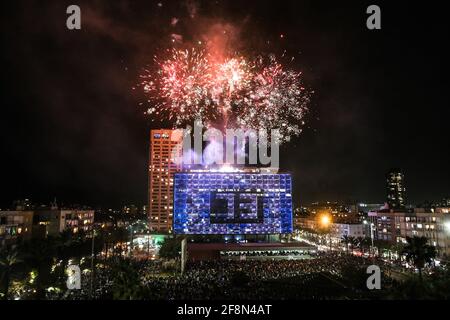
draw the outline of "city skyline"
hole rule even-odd
[[[288,318],[316,302],[354,303],[368,312],[367,301],[375,301],[379,311],[383,301],[443,300],[450,299],[450,157],[447,92],[449,85],[448,14],[441,4],[413,5],[408,1],[334,2],[327,0],[176,0],[80,0],[76,2],[31,0],[4,1],[2,9],[2,113],[0,119],[1,180],[3,187],[0,196],[0,302],[27,300],[96,304],[116,300],[140,302],[166,317],[267,316]]]
[[[365,4],[343,6],[326,3],[294,2],[249,4],[241,7],[230,2],[210,4],[200,1],[197,5],[197,16],[206,21],[216,19],[225,24],[229,23],[241,30],[242,46],[295,57],[291,65],[302,71],[314,93],[302,135],[283,145],[280,151],[281,170],[292,174],[294,186],[294,203],[307,203],[324,200],[378,202],[385,200],[384,174],[393,166],[404,170],[408,203],[417,204],[427,200],[435,201],[449,196],[450,169],[448,165],[446,118],[447,109],[441,100],[449,81],[434,71],[448,69],[448,61],[442,41],[446,28],[440,12],[425,8],[409,8],[406,15],[401,4],[379,3],[383,10],[383,28],[376,34],[365,27]],[[3,29],[7,46],[2,54],[6,67],[3,79],[2,94],[5,107],[1,124],[1,147],[7,156],[3,158],[3,176],[8,186],[1,195],[0,204],[7,207],[15,199],[30,198],[38,202],[45,202],[56,197],[65,201],[90,205],[116,206],[126,203],[147,203],[148,136],[151,129],[165,128],[168,124],[151,123],[139,107],[141,96],[131,89],[136,83],[140,70],[156,50],[167,45],[171,33],[194,34],[193,26],[187,26],[190,16],[184,4],[137,3],[127,7],[79,2],[86,10],[82,30],[71,32],[64,28],[66,16],[63,4],[43,4],[38,11],[18,10],[20,3],[7,4],[4,11],[13,14]],[[43,12],[54,19],[39,19],[37,15]],[[175,27],[170,24],[175,16],[180,22]],[[252,41],[256,33],[264,41]],[[414,20],[417,26],[406,23]]]

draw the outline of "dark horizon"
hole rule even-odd
[[[170,33],[182,33],[195,41],[196,21],[229,23],[239,27],[243,52],[285,53],[296,58],[291,66],[303,72],[306,84],[315,91],[303,133],[281,148],[281,170],[293,173],[295,205],[321,201],[361,201],[369,203],[385,203],[385,173],[396,166],[405,173],[406,203],[415,204],[450,197],[449,135],[447,90],[450,52],[446,44],[449,34],[446,12],[441,5],[413,6],[404,0],[393,3],[377,1],[382,11],[382,30],[369,31],[366,27],[366,8],[372,2],[330,3],[323,1],[246,1],[184,1],[173,3],[165,1],[107,2],[78,1],[82,14],[82,30],[70,31],[65,28],[67,1],[16,1],[2,4],[2,29],[3,51],[1,139],[3,186],[0,199],[1,208],[8,206],[15,200],[25,198],[47,203],[55,197],[61,202],[95,206],[116,207],[127,204],[147,204],[147,173],[149,130],[164,125],[150,122],[139,105],[143,97],[133,88],[139,80],[140,70],[152,61],[153,54],[168,46]],[[179,25],[173,27],[170,22],[173,17],[179,18]],[[196,18],[190,18],[194,7]]]

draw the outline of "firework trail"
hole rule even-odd
[[[281,134],[281,141],[286,141],[290,136],[300,134],[303,121],[310,99],[310,92],[303,87],[301,73],[284,69],[274,56],[258,58],[250,61],[240,56],[233,56],[217,62],[203,49],[178,50],[173,49],[168,51],[169,57],[161,61],[155,56],[155,70],[148,69],[141,75],[143,91],[148,95],[148,102],[150,106],[146,113],[163,119],[167,118],[172,121],[175,127],[179,127],[196,119],[200,118],[210,124],[220,121],[224,128],[241,128],[245,130],[252,129],[279,129]]]

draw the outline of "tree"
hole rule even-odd
[[[10,284],[10,280],[14,265],[15,266],[23,261],[19,257],[18,251],[14,248],[4,247],[0,252],[0,280],[1,285],[0,288],[4,295],[3,298],[6,299],[8,298]]]
[[[391,251],[395,253],[397,258],[396,259],[396,260],[400,260],[400,254],[402,251],[404,247],[403,243],[399,242],[392,244],[389,249]]]
[[[347,253],[349,253],[349,247],[353,249],[353,247],[358,245],[359,241],[354,237],[353,236],[343,235],[341,239],[341,242],[345,244],[346,246]]]
[[[141,283],[138,271],[130,259],[120,257],[116,257],[118,258],[113,259],[110,266],[112,271],[113,278],[112,280],[113,284],[112,289],[113,299],[118,300],[135,300],[144,298],[145,294],[144,295],[145,289]]]
[[[165,258],[169,259],[178,258],[180,257],[181,246],[181,242],[179,239],[175,238],[165,238],[163,242],[159,251],[159,255],[161,258]]]
[[[55,239],[55,246],[57,257],[63,261],[63,266],[66,266],[69,259],[75,257],[79,258],[81,255],[81,246],[83,239],[79,233],[75,234],[69,229],[64,229]]]
[[[391,245],[389,241],[380,239],[374,241],[374,245],[377,249],[378,253],[378,256],[382,256],[382,254],[385,250],[389,249]]]
[[[358,245],[358,241],[357,238],[353,237],[354,236],[349,236],[348,239],[350,247],[352,250],[353,253],[353,248]]]
[[[362,237],[358,237],[358,246],[362,252],[363,253],[365,253],[366,249],[370,249],[371,241],[371,239],[370,238]]]
[[[406,246],[402,249],[402,254],[406,256],[406,260],[414,265],[419,271],[419,277],[422,281],[422,270],[427,264],[431,264],[433,260],[436,256],[436,251],[435,247],[427,244],[428,240],[426,237],[419,237],[415,236],[413,237],[406,237],[407,242]]]
[[[118,253],[122,253],[124,248],[123,243],[129,241],[129,233],[126,228],[122,227],[112,227],[102,231],[102,236],[106,249],[106,257],[108,257],[108,252],[112,247],[112,253],[114,257]],[[121,244],[119,249],[117,248],[117,244]]]
[[[27,265],[36,270],[37,274],[34,284],[36,288],[36,299],[45,299],[45,289],[51,282],[51,271],[53,260],[56,255],[57,246],[57,242],[55,238],[49,237],[46,239],[37,239],[24,243],[23,252],[26,253],[25,258]]]
[[[350,240],[348,235],[343,235],[341,239],[341,243],[344,243],[346,248],[347,254],[349,251],[349,246]]]
[[[132,241],[132,237],[130,240],[130,235],[127,229],[123,227],[118,227],[113,230],[113,237],[115,244],[120,244],[119,253],[121,254],[126,246],[123,244],[129,240]],[[130,246],[131,249],[132,245],[132,243]]]

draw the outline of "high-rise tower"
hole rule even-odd
[[[390,209],[404,209],[405,205],[405,193],[404,180],[404,176],[400,169],[393,169],[388,172],[386,176],[387,190],[387,202]]]
[[[152,230],[162,232],[171,232],[172,228],[173,202],[173,174],[181,169],[181,163],[177,163],[175,157],[179,155],[181,151],[181,146],[182,136],[175,130],[163,129],[151,130],[150,143],[149,178],[149,206],[148,213],[150,228]]]

